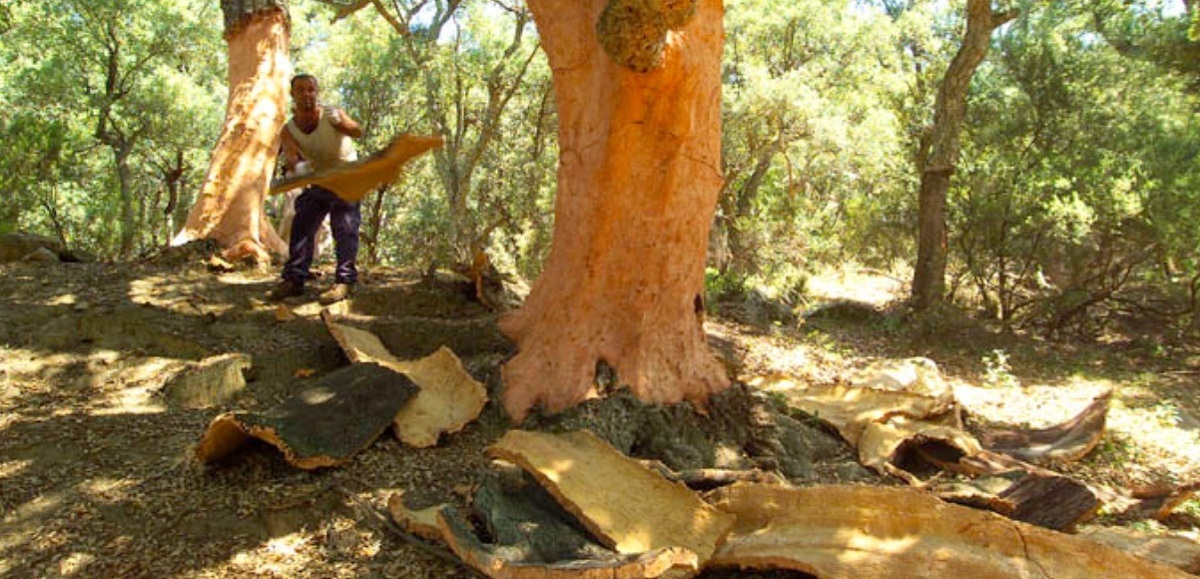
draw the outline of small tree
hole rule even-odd
[[[993,30],[1017,16],[1017,11],[995,12],[989,0],[968,0],[966,8],[966,28],[961,47],[949,65],[937,95],[934,124],[922,140],[918,167],[920,172],[918,252],[912,290],[912,304],[918,309],[924,309],[944,299],[947,250],[946,204],[950,181],[959,158],[961,133],[966,111],[969,85],[977,68],[987,54]]]

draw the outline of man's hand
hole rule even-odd
[[[328,113],[330,117],[330,122],[336,127],[340,127],[343,122],[343,115],[339,109],[335,107],[328,107]]]
[[[329,106],[325,108],[324,114],[328,115],[331,125],[344,134],[353,138],[360,138],[363,134],[361,126],[342,110],[339,107]]]

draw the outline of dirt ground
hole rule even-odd
[[[380,519],[389,495],[402,489],[411,507],[461,501],[488,464],[482,450],[510,426],[492,403],[477,422],[431,449],[407,449],[387,433],[345,466],[309,472],[290,467],[275,452],[255,447],[214,466],[199,465],[191,450],[214,416],[228,409],[264,409],[302,388],[309,376],[319,376],[347,363],[317,316],[315,296],[329,281],[315,280],[308,297],[290,302],[288,317],[263,299],[276,274],[250,270],[215,271],[193,256],[164,254],[145,264],[0,264],[0,576],[243,577],[467,577],[468,571],[402,539]],[[1115,390],[1109,432],[1094,454],[1064,470],[1089,482],[1121,488],[1200,481],[1200,353],[1173,346],[1144,347],[1137,339],[1086,345],[1053,343],[967,324],[931,336],[916,336],[898,320],[871,308],[892,299],[902,288],[883,276],[858,279],[845,273],[812,285],[814,304],[849,298],[862,302],[848,309],[826,308],[796,322],[750,324],[716,315],[707,325],[712,336],[738,356],[734,362],[742,378],[770,371],[788,372],[818,383],[836,382],[872,360],[921,355],[936,360],[975,419],[1036,426],[1061,421],[1081,409],[1100,388]],[[351,311],[363,319],[387,317],[398,357],[418,356],[448,343],[472,374],[496,391],[499,366],[510,347],[494,328],[495,314],[474,301],[463,284],[447,277],[424,280],[410,271],[376,270],[365,273]],[[188,408],[167,400],[159,390],[185,363],[224,353],[245,353],[253,359],[245,390],[210,408]],[[1103,522],[1198,537],[1200,502],[1188,501],[1163,523],[1099,518]]]

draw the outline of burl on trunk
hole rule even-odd
[[[576,2],[529,0],[553,72],[560,123],[560,160],[553,246],[545,268],[523,308],[501,320],[501,329],[517,343],[520,352],[503,368],[505,410],[518,422],[536,405],[551,414],[598,395],[595,372],[600,361],[615,370],[620,385],[629,387],[638,398],[655,403],[701,402],[730,384],[721,364],[708,348],[702,326],[704,269],[708,234],[722,180],[720,165],[720,63],[723,40],[721,0],[587,0]]]

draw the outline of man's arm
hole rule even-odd
[[[337,107],[330,106],[325,113],[330,115],[329,119],[332,125],[338,130],[344,134],[352,138],[359,138],[364,134],[360,124],[348,116],[345,111]]]
[[[296,167],[303,159],[300,153],[298,145],[295,140],[290,131],[285,126],[281,136],[281,146],[284,163],[284,175],[289,176],[293,175]]]

